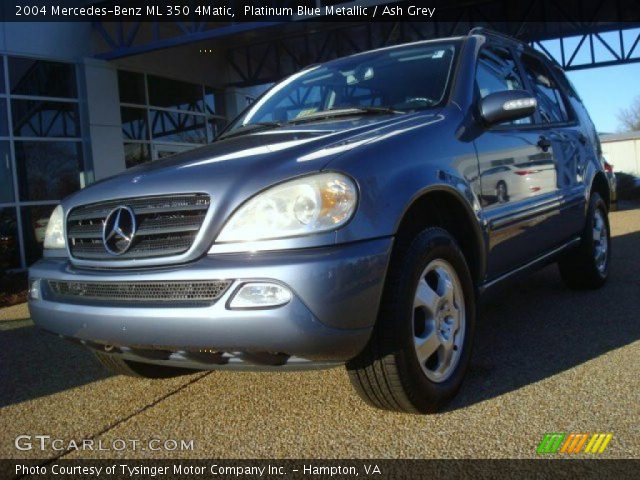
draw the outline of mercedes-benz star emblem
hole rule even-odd
[[[106,218],[103,228],[102,238],[105,249],[112,255],[122,255],[131,247],[136,230],[136,222],[135,215],[132,209],[126,206],[118,206],[110,212]]]

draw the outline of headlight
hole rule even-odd
[[[333,230],[345,224],[354,213],[357,202],[357,190],[353,181],[344,175],[336,173],[323,173],[292,180],[275,186],[253,197],[240,207],[227,223],[217,238],[217,242],[239,242],[272,239],[304,235]]]
[[[58,205],[53,211],[48,222],[45,233],[44,246],[45,249],[60,249],[65,248],[66,244],[64,236],[64,218],[62,206]]]

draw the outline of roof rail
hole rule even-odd
[[[501,38],[507,40],[518,43],[526,43],[521,40],[501,32],[497,31],[484,27],[473,27],[468,33],[468,35],[472,35],[476,34],[483,35],[488,35]]]
[[[525,41],[494,30],[483,27],[473,27],[468,33],[468,35],[472,35],[476,34],[481,35],[488,35],[500,38],[509,41],[520,44],[524,46],[534,50],[539,54],[543,56],[549,60],[553,64],[562,70],[562,67],[555,58],[549,54],[545,51],[536,50],[530,45]]]

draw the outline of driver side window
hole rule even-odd
[[[483,98],[490,94],[507,90],[525,89],[520,77],[516,63],[508,50],[500,47],[491,46],[482,48],[479,56],[476,73],[476,85],[481,98]],[[532,117],[528,117],[510,122],[505,122],[505,125],[522,124],[532,124]]]

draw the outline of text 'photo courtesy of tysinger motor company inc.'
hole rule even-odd
[[[0,3],[0,479],[353,479],[638,478],[640,458],[640,0],[8,0]]]

